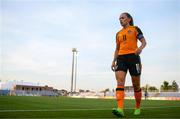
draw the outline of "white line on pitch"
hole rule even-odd
[[[0,110],[0,112],[33,112],[31,111],[35,112],[48,111],[53,111],[51,112],[56,111],[83,111],[90,110],[94,111],[99,110],[112,110],[112,108],[106,108],[102,109],[46,109],[32,110]],[[180,109],[180,106],[163,106],[161,107],[143,107],[140,109],[145,109],[160,108],[175,108],[179,107]],[[135,109],[133,108],[125,108],[125,110],[128,109]]]

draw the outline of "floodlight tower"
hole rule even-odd
[[[76,86],[77,82],[76,84],[77,80],[77,55],[78,51],[76,50],[75,54],[76,52],[75,57],[75,70],[74,74],[75,72],[74,81],[74,92],[76,92]]]
[[[75,60],[74,62],[75,57],[74,59],[75,54],[77,54],[77,49],[76,48],[72,48],[72,54],[73,52],[72,61],[72,68],[71,81],[71,96],[73,92],[73,83],[74,81],[73,82],[74,78],[74,68]]]

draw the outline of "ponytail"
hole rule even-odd
[[[134,26],[133,18],[132,17],[129,13],[126,12],[122,14],[126,14],[127,17],[131,19],[132,20],[128,23],[132,26]]]

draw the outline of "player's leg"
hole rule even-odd
[[[118,56],[116,64],[117,66],[115,71],[115,75],[117,83],[116,92],[117,108],[115,109],[113,109],[113,113],[118,116],[122,116],[120,117],[124,116],[123,108],[124,104],[124,89],[125,79],[127,72],[127,68],[124,58],[126,57],[122,56]]]
[[[135,108],[134,115],[139,115],[140,113],[140,107],[142,95],[142,92],[140,86],[140,76],[132,76],[132,80],[134,89],[134,94],[136,102]]]
[[[123,109],[124,105],[124,94],[125,96],[124,91],[124,86],[126,74],[126,72],[122,71],[116,71],[115,74],[117,82],[116,93],[117,107],[116,109],[113,109],[113,113],[118,116],[123,117],[124,115]]]
[[[134,89],[134,94],[136,102],[135,110],[134,115],[139,115],[140,113],[140,106],[141,102],[142,94],[140,86],[140,82],[141,70],[141,64],[140,57],[136,55],[132,55],[131,57],[131,61],[128,66],[130,74],[131,74],[131,77]]]
[[[124,102],[124,86],[125,82],[126,72],[122,71],[118,71],[114,74],[116,74],[117,86],[116,90],[116,94],[117,104],[118,108],[122,108],[123,110]]]

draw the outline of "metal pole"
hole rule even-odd
[[[72,49],[73,54],[72,61],[72,68],[71,81],[71,94],[72,96],[73,88],[73,83],[74,71],[74,51]]]
[[[72,58],[72,69],[71,82],[71,96],[73,92],[73,86],[74,74],[74,53],[77,52],[76,48],[72,48],[73,57]]]
[[[76,92],[76,83],[77,79],[76,81],[77,77],[77,52],[76,50],[75,63],[75,79],[74,92]]]

